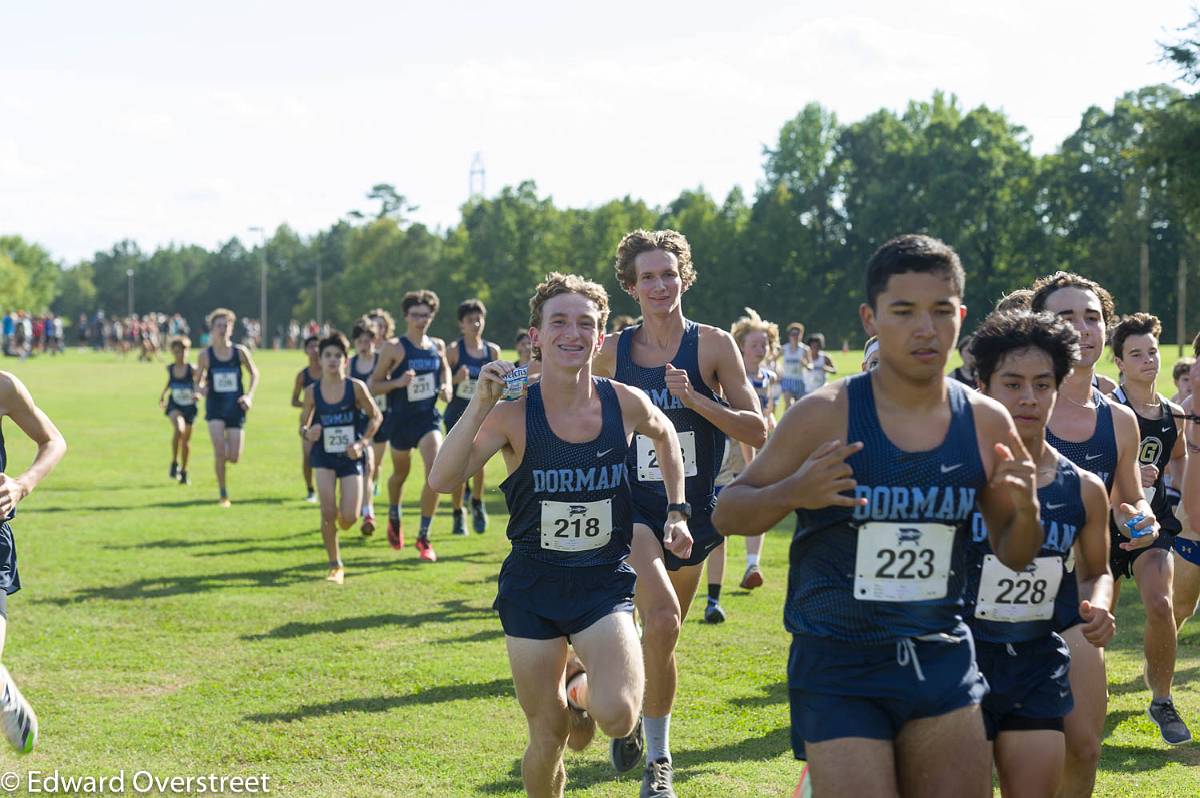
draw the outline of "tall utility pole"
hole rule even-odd
[[[133,280],[134,274],[134,270],[130,268],[126,270],[127,280],[127,315],[132,316],[134,312],[134,285]]]
[[[318,325],[323,325],[324,321],[323,314],[322,289],[322,262],[319,257],[316,264],[315,306],[317,321]]]
[[[271,339],[267,315],[268,311],[267,262],[265,230],[257,225],[249,228],[250,232],[259,234],[261,241],[260,284],[260,321],[261,339],[260,346],[267,347]]]
[[[1187,336],[1186,307],[1187,267],[1185,256],[1181,253],[1179,258],[1177,274],[1177,328],[1178,356],[1182,357],[1184,353],[1184,347]]]
[[[475,153],[470,166],[469,179],[469,198],[482,198],[486,192],[486,173],[481,153]]]
[[[1149,301],[1149,246],[1148,242],[1143,241],[1140,250],[1140,269],[1139,292],[1139,307],[1142,312],[1150,312]]]

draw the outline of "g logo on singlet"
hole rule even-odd
[[[1146,465],[1152,465],[1156,463],[1163,449],[1163,442],[1158,437],[1148,437],[1141,442],[1138,459],[1141,464]]]

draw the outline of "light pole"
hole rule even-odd
[[[126,269],[127,281],[127,316],[132,316],[134,311],[134,286],[133,281],[134,273],[133,269]]]
[[[316,266],[315,303],[315,308],[318,325],[323,325],[324,321],[323,316],[322,285],[322,261],[318,258]]]
[[[267,281],[267,266],[265,230],[257,225],[249,228],[250,232],[259,234],[261,238],[260,291],[260,346],[266,346],[271,339],[267,315],[267,298],[268,294]]]

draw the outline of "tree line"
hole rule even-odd
[[[235,237],[215,249],[175,245],[147,253],[128,240],[66,269],[40,247],[14,236],[0,237],[0,278],[6,286],[5,304],[34,311],[49,307],[71,319],[98,309],[123,314],[127,301],[127,270],[134,271],[135,311],[181,311],[196,330],[208,309],[228,305],[240,315],[258,316],[260,269],[265,261],[269,285],[269,335],[289,320],[316,317],[316,281],[320,272],[324,317],[344,330],[366,309],[380,305],[397,312],[404,291],[430,287],[444,302],[433,333],[455,335],[454,307],[462,298],[479,297],[489,306],[489,336],[508,346],[513,331],[527,323],[527,300],[534,284],[552,269],[585,274],[611,289],[615,313],[636,313],[635,304],[617,289],[611,264],[622,234],[637,227],[671,227],[688,235],[700,278],[687,295],[688,314],[726,326],[748,305],[781,324],[798,319],[836,342],[862,340],[856,309],[862,295],[862,267],[875,247],[898,232],[929,232],[957,248],[968,272],[967,303],[974,322],[1004,293],[1058,268],[1079,271],[1110,287],[1123,313],[1141,309],[1143,249],[1149,256],[1148,309],[1162,318],[1167,340],[1175,336],[1178,263],[1188,263],[1187,295],[1200,297],[1200,95],[1157,84],[1124,94],[1109,108],[1089,107],[1075,130],[1050,155],[1033,155],[1029,133],[1001,111],[984,106],[968,109],[945,93],[845,124],[820,104],[809,104],[781,127],[777,140],[763,150],[763,172],[752,197],[736,188],[720,200],[700,188],[685,191],[662,208],[628,196],[588,208],[560,208],[530,181],[504,188],[495,196],[468,200],[457,224],[442,232],[408,220],[413,205],[390,184],[378,184],[367,196],[379,206],[368,214],[356,211],[309,238],[283,226],[253,246]],[[1162,47],[1190,86],[1200,83],[1200,16],[1177,42]]]

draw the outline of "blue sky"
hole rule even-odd
[[[762,148],[773,141],[781,124],[809,101],[822,102],[846,122],[944,89],[966,104],[999,107],[1032,132],[1035,152],[1051,151],[1092,104],[1108,107],[1124,91],[1174,77],[1158,60],[1157,43],[1191,18],[1187,0],[991,2],[677,3],[553,3],[211,2],[189,5],[155,2],[0,2],[0,233],[20,233],[69,263],[130,237],[147,249],[174,241],[212,246],[257,224],[270,229],[283,222],[308,235],[366,203],[363,196],[375,182],[390,182],[421,207],[415,218],[432,226],[454,224],[467,193],[470,159],[482,152],[489,191],[530,178],[560,205],[590,205],[628,194],[660,204],[697,185],[720,197],[736,184],[751,193],[761,174]]]

